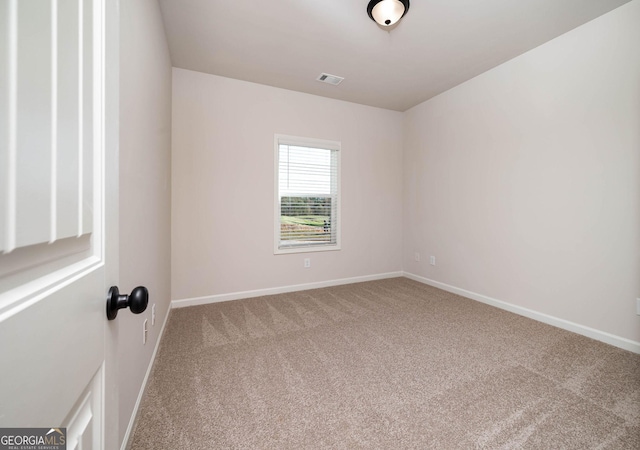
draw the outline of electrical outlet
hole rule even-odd
[[[636,306],[636,311],[637,315],[640,315],[640,298],[637,298],[636,301],[637,301]]]
[[[143,345],[146,344],[147,339],[147,335],[148,329],[147,324],[148,320],[146,318],[143,323]]]
[[[416,262],[420,262],[421,259],[420,254],[421,253],[416,252],[415,251],[414,258]]]
[[[151,321],[152,321],[151,325],[153,326],[155,325],[156,315],[156,304],[153,304],[152,307],[152,312]]]
[[[436,264],[436,260],[435,256],[430,256],[430,264],[435,266]]]
[[[311,262],[310,258],[304,258],[304,268],[310,268],[311,266]]]

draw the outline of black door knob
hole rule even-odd
[[[147,288],[143,286],[139,286],[134,289],[133,290],[130,295],[120,295],[119,290],[117,286],[112,286],[110,289],[108,294],[106,310],[108,319],[112,320],[116,318],[118,310],[120,309],[129,307],[132,313],[139,314],[143,312],[147,308],[149,294]]]

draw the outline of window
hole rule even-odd
[[[285,253],[334,250],[340,250],[339,191],[339,176],[340,146],[339,142],[275,135],[275,171],[276,179],[275,188],[276,192],[275,207],[275,254]]]

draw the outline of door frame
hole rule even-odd
[[[120,44],[120,0],[104,0],[105,9],[104,14],[104,43],[104,82],[105,96],[104,127],[105,153],[104,170],[105,207],[104,224],[105,228],[104,251],[105,259],[108,263],[105,272],[105,286],[117,286],[119,279],[119,112]],[[109,326],[105,316],[104,338],[105,348],[103,395],[103,448],[108,450],[119,448],[127,444],[118,442],[119,430],[118,377],[117,355],[118,341],[117,327]]]

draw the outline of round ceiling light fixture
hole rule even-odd
[[[405,15],[409,8],[410,0],[371,0],[367,7],[367,11],[370,18],[383,27],[390,27],[396,23]]]

